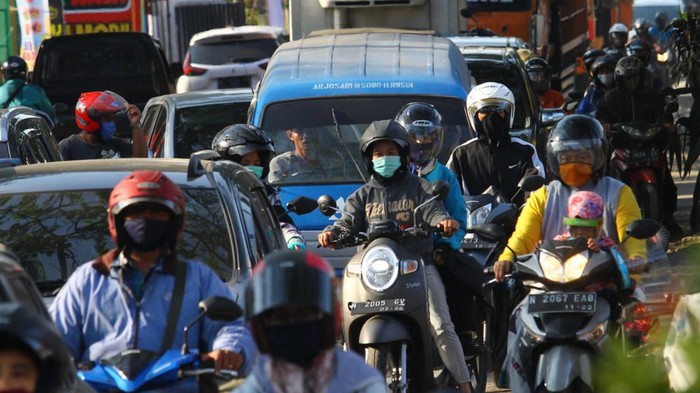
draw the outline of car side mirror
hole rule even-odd
[[[308,197],[304,196],[299,197],[295,198],[286,205],[288,211],[293,212],[298,215],[308,214],[313,211],[319,206],[318,202]]]
[[[660,229],[661,225],[658,221],[651,219],[640,219],[634,221],[628,225],[625,231],[627,235],[639,239],[646,239],[651,237],[655,235]]]
[[[536,191],[544,185],[546,181],[543,177],[536,175],[530,175],[532,176],[527,176],[520,180],[518,185],[523,191],[530,192]]]
[[[470,229],[481,239],[491,243],[497,243],[503,240],[507,236],[503,230],[499,225],[491,223],[486,224],[482,224]]]
[[[437,200],[441,201],[446,199],[450,191],[449,183],[443,180],[437,180],[432,184],[431,193],[432,196],[437,196]]]
[[[337,205],[335,199],[328,195],[322,195],[318,198],[317,202],[319,209],[323,215],[329,217],[334,215],[338,210]]]
[[[565,113],[562,109],[556,108],[549,108],[545,109],[542,109],[540,113],[540,122],[542,126],[548,127],[553,126],[558,122],[565,117]]]
[[[198,306],[200,311],[210,319],[220,321],[232,321],[242,316],[243,312],[242,308],[234,301],[228,298],[219,296],[215,296],[206,299],[199,302]]]

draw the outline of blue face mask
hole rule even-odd
[[[251,165],[247,165],[246,168],[254,173],[257,177],[262,178],[263,171],[263,167],[259,166]]]
[[[381,176],[387,178],[391,177],[395,174],[396,170],[401,167],[401,156],[384,156],[372,160],[373,166],[374,171]]]
[[[113,121],[107,121],[101,123],[100,132],[101,138],[105,141],[109,140],[113,138],[116,132],[116,127],[117,129],[116,123]]]

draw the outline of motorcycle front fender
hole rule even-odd
[[[362,327],[359,336],[359,344],[367,345],[372,344],[381,344],[402,341],[412,341],[411,336],[406,326],[399,320],[393,317],[386,315],[376,315],[367,320]]]
[[[562,391],[568,387],[577,377],[589,386],[592,386],[593,361],[591,352],[583,348],[571,345],[564,345],[562,346],[553,346],[540,355],[538,362],[535,386],[540,386],[544,383],[548,391]]]

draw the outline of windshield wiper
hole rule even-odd
[[[341,145],[351,160],[357,171],[360,175],[366,184],[368,180],[358,164],[354,157],[350,152],[347,146],[342,137],[340,127],[337,121],[335,113],[334,108],[331,108],[332,116],[336,132],[337,137]]]
[[[62,279],[56,280],[49,280],[35,281],[34,283],[38,289],[42,296],[55,296],[65,283],[67,281]]]

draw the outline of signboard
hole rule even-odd
[[[50,22],[48,0],[16,0],[17,12],[19,18],[20,36],[21,40],[20,55],[27,63],[29,69],[32,71],[38,48],[44,38],[48,35]]]
[[[63,24],[52,25],[52,35],[65,35],[107,32],[119,32],[142,31],[142,0],[63,0]]]
[[[480,12],[501,12],[526,11],[531,8],[531,0],[467,0],[467,9],[473,13]]]

